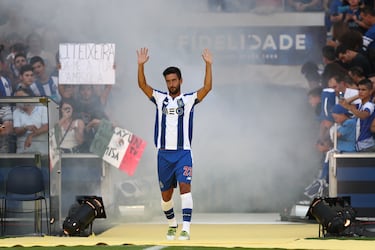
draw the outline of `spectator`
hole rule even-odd
[[[92,85],[79,85],[79,94],[77,100],[77,111],[78,117],[84,121],[85,125],[85,129],[84,144],[81,148],[86,152],[88,152],[93,138],[94,138],[96,131],[102,119],[109,119],[104,110],[104,106],[101,102],[100,97],[94,94],[94,89]]]
[[[18,69],[16,66],[15,60],[16,55],[26,54],[26,47],[21,43],[16,43],[10,46],[10,52],[6,58],[7,66],[11,74],[10,73],[12,85],[14,87],[16,86],[19,74],[20,64],[21,66],[27,63],[25,55],[25,62],[22,62],[23,58],[17,58],[18,60]]]
[[[2,73],[2,68],[4,65],[4,63],[2,59],[0,57],[0,97],[11,96],[12,92],[12,86],[10,81],[9,78],[5,77]]]
[[[362,50],[361,49],[363,45],[363,35],[359,32],[355,30],[347,29],[342,29],[339,34],[335,35],[337,39],[335,40],[329,40],[327,41],[327,45],[334,46],[332,47],[337,48],[340,44],[344,45],[350,49],[358,52]]]
[[[23,103],[18,103],[16,108],[13,113],[14,125],[14,130],[17,137],[17,153],[39,153],[44,155],[48,153],[48,115],[47,108],[43,105]],[[28,89],[20,89],[16,90],[14,96],[21,97],[30,96],[34,96]]]
[[[363,42],[362,51],[369,59],[369,60],[372,64],[373,69],[375,69],[375,39],[375,11],[374,9],[369,7],[364,7],[361,12],[361,16],[363,20],[369,27],[369,28],[365,33],[363,36]]]
[[[337,136],[337,150],[340,152],[356,152],[356,119],[351,116],[350,112],[341,105],[337,104],[332,108],[332,113],[334,120],[338,125],[336,136]],[[326,174],[328,178],[328,167]]]
[[[348,70],[353,67],[357,66],[362,68],[364,72],[364,75],[367,76],[372,73],[372,70],[371,65],[367,57],[343,44],[340,44],[336,49],[336,54],[338,58],[343,64],[344,68]]]
[[[355,67],[351,67],[348,72],[348,75],[352,78],[356,85],[362,80],[366,78],[365,76],[362,68],[357,66],[353,66]]]
[[[321,78],[320,74],[319,73],[319,69],[318,65],[315,62],[309,61],[305,63],[304,63],[301,68],[301,74],[303,74],[308,83],[310,89],[312,89],[318,86],[320,86]]]
[[[331,13],[329,17],[329,19],[332,24],[332,31],[331,40],[328,41],[328,44],[335,47],[338,45],[338,42],[343,34],[345,34],[349,29],[347,25],[343,20],[343,16],[339,16],[337,9],[338,9],[338,6],[330,7],[332,8],[336,8],[336,10],[332,9],[331,8]]]
[[[77,119],[74,108],[75,108],[74,104],[72,99],[62,99],[60,106],[60,119],[57,126],[55,126],[55,131],[57,136],[56,140],[62,152],[67,153],[80,153],[80,145],[83,144],[84,138],[84,129],[85,125],[82,119]]]
[[[352,99],[351,103],[356,104],[360,104],[360,100],[356,98],[358,98],[358,89],[354,89],[352,88],[353,82],[349,75],[345,74],[346,75],[340,74],[332,77],[329,81],[329,86],[335,90],[336,99],[335,104],[339,103],[339,99],[343,99],[342,98],[350,100]],[[352,98],[357,97],[354,99]]]
[[[18,53],[16,54],[15,54],[12,65],[10,67],[13,77],[12,86],[14,90],[20,82],[20,73],[21,67],[29,63],[27,63],[26,55],[23,53]]]
[[[338,126],[336,134],[337,140],[337,151],[342,152],[356,152],[356,118],[351,118],[351,114],[344,107],[337,103],[332,110],[332,115],[335,122]],[[312,184],[305,188],[304,194],[310,198],[314,198],[318,196],[323,196],[324,190],[326,188],[329,181],[328,179],[329,161],[329,153],[332,152],[332,142],[334,141],[334,137],[331,137],[329,142],[321,144],[322,153],[323,152],[327,153],[326,154],[324,161],[322,165],[322,170],[318,178],[314,180]],[[333,129],[336,127],[332,127]]]
[[[321,102],[322,106],[321,107],[321,114],[320,116],[321,124],[319,136],[319,141],[321,142],[327,140],[329,137],[329,131],[333,124],[332,108],[338,103],[340,99],[350,100],[351,103],[358,104],[361,102],[358,99],[358,90],[354,89],[347,88],[346,82],[349,79],[343,75],[337,75],[330,78],[328,84],[328,88],[323,89],[322,93]]]
[[[35,79],[32,66],[29,64],[25,64],[27,65],[22,66],[20,70],[20,75],[19,77],[20,81],[18,85],[16,86],[16,90],[22,88],[24,89],[28,89],[28,91],[32,92],[34,96],[37,96],[38,90],[37,85],[36,87]]]
[[[339,60],[337,60],[335,52],[335,48],[329,45],[327,45],[322,48],[323,65],[324,65],[323,73],[322,71],[321,76],[321,84],[323,88],[327,88],[329,79],[336,75],[344,74],[346,73],[346,69],[342,66]]]
[[[68,84],[60,84],[59,87],[59,91],[61,95],[62,99],[74,99],[75,97],[75,95],[76,85]]]
[[[340,6],[338,9],[338,18],[342,19],[344,23],[349,29],[358,31],[362,34],[364,34],[369,27],[361,18],[361,0],[348,0],[348,5]]]
[[[344,77],[343,81],[345,85],[346,90],[344,92],[346,96],[350,96],[348,94],[348,90],[349,92],[351,96],[351,97],[355,95],[357,96],[358,94],[358,89],[357,82],[355,82],[353,78],[348,74],[345,74]]]
[[[357,151],[362,152],[375,152],[375,142],[371,132],[371,125],[373,121],[374,117],[374,104],[370,100],[373,86],[372,82],[368,79],[364,79],[358,83],[359,95],[360,100],[361,98],[361,104],[351,105],[347,100],[341,100],[340,103],[341,105],[348,110],[357,117],[357,121],[359,122],[359,132],[357,132],[357,136],[356,145]]]
[[[335,29],[335,26],[332,26],[333,24],[338,23],[342,23],[342,18],[338,17],[338,11],[339,7],[343,5],[343,4],[342,0],[323,0],[323,8],[325,12],[325,26],[327,30],[327,32],[333,31],[332,28]]]
[[[31,58],[38,56],[42,58],[46,69],[46,74],[49,76],[56,67],[55,62],[55,56],[51,53],[48,52],[44,50],[43,45],[43,40],[41,36],[37,33],[33,33],[29,34],[26,39],[26,42],[28,46],[27,60],[28,58],[29,63],[31,63]]]
[[[61,102],[61,97],[59,92],[58,89],[58,78],[56,77],[49,76],[46,71],[46,67],[44,61],[41,57],[37,56],[35,56],[30,59],[30,63],[33,68],[34,73],[36,77],[36,85],[38,89],[37,97],[38,96],[45,96],[49,97],[55,101],[57,103]]]
[[[304,12],[315,11],[323,11],[322,0],[287,0],[286,3],[286,9],[290,11]]]

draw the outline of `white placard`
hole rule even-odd
[[[89,43],[65,43],[59,45],[59,58],[61,66],[59,73],[59,84],[115,84],[115,44],[111,43],[103,43],[99,44]]]

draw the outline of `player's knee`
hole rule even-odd
[[[180,190],[180,194],[183,194],[191,192],[191,185],[187,183],[181,183],[179,184]]]

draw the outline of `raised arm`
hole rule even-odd
[[[144,72],[144,65],[148,60],[149,59],[148,52],[148,48],[142,48],[139,50],[137,50],[138,64],[138,84],[139,88],[143,91],[148,98],[150,98],[152,97],[153,89],[147,84]]]
[[[205,69],[205,73],[204,84],[202,88],[198,90],[197,95],[198,100],[201,101],[202,101],[212,88],[212,56],[211,52],[207,49],[205,49],[202,54],[202,57],[206,64]]]

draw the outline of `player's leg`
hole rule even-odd
[[[181,240],[189,240],[190,238],[190,228],[192,215],[193,205],[193,201],[191,191],[191,185],[186,183],[179,183],[180,190],[182,190],[181,195],[181,204],[183,220],[182,230],[180,235],[179,238]]]
[[[167,219],[169,227],[167,233],[167,240],[173,240],[175,237],[177,229],[177,222],[175,217],[174,206],[172,197],[173,195],[173,191],[176,186],[177,182],[174,176],[174,165],[169,162],[163,152],[159,151],[158,156],[158,174],[159,182],[161,193],[162,198],[161,199],[161,206],[164,213]]]
[[[162,209],[168,222],[169,227],[167,233],[167,240],[174,240],[175,238],[176,233],[177,229],[177,221],[175,216],[173,200],[172,198],[173,192],[173,187],[169,189],[160,193],[162,194],[161,205]]]
[[[181,205],[183,218],[183,222],[182,229],[179,239],[182,240],[190,240],[190,227],[192,215],[193,207],[193,201],[191,191],[192,169],[192,159],[190,151],[184,151],[182,156],[179,161],[176,167],[176,171],[177,179],[179,184],[181,199]]]

